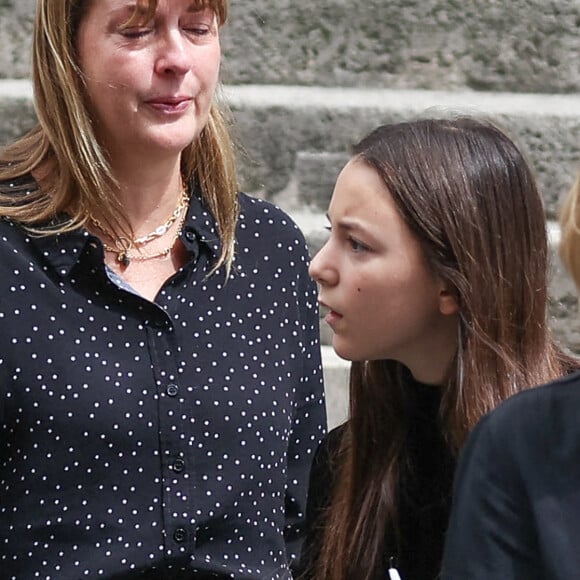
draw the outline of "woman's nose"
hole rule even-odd
[[[157,58],[156,67],[158,73],[172,73],[176,75],[183,75],[187,73],[191,66],[191,56],[186,45],[187,40],[182,37],[181,32],[177,30],[173,30],[167,32],[160,41]]]

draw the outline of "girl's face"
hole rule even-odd
[[[321,306],[329,310],[325,319],[334,332],[333,345],[340,357],[351,360],[394,359],[406,365],[418,380],[430,383],[443,383],[456,347],[456,302],[442,281],[429,268],[419,242],[400,215],[384,183],[374,169],[356,157],[346,165],[338,177],[329,208],[330,236],[325,245],[314,258],[310,267],[310,274],[319,283]]]
[[[196,9],[191,0],[159,0],[157,10],[152,20],[126,28],[122,25],[132,16],[135,0],[93,0],[90,4],[80,23],[77,39],[79,63],[85,77],[88,97],[95,120],[96,134],[113,159],[128,152],[147,157],[178,153],[198,137],[206,123],[218,80],[220,57],[220,46],[216,16],[210,8]]]

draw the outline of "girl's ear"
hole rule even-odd
[[[459,305],[455,288],[451,288],[448,282],[442,280],[439,298],[439,309],[441,314],[446,315],[451,315],[456,314],[459,310]]]

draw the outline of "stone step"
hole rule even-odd
[[[309,207],[315,210],[326,211],[330,200],[336,179],[341,169],[349,159],[349,153],[334,153],[310,151],[297,151],[294,168],[297,198],[299,206]]]
[[[463,92],[286,86],[245,85],[226,87],[224,92],[233,110],[239,133],[246,151],[241,168],[244,188],[251,192],[274,198],[287,207],[299,206],[307,200],[315,210],[325,206],[333,176],[353,144],[378,124],[427,115],[445,115],[459,112],[489,117],[508,131],[528,156],[536,171],[549,218],[555,218],[563,196],[571,186],[580,158],[580,94],[570,95]],[[310,189],[300,191],[302,181]]]
[[[379,123],[406,119],[427,114],[471,113],[490,117],[507,129],[528,155],[536,171],[549,219],[556,217],[563,196],[570,187],[580,159],[580,94],[569,95],[425,91],[316,87],[247,85],[225,87],[223,92],[235,115],[236,130],[245,149],[240,155],[240,170],[243,190],[272,199],[289,209],[310,205],[317,210],[326,207],[334,177],[353,144]],[[30,85],[27,80],[0,80],[0,144],[21,133],[33,123]]]
[[[578,33],[580,6],[576,0],[518,0],[486,2],[475,0],[322,0],[315,1],[275,0],[237,0],[230,2],[230,22],[222,33],[224,81],[229,84],[249,84],[253,83],[396,88],[449,89],[469,89],[499,91],[568,93],[580,90],[580,44]],[[36,0],[0,0],[0,78],[26,78],[29,74],[32,21]]]
[[[580,132],[580,95],[501,94],[464,92],[402,91],[313,87],[237,86],[224,88],[233,109],[241,138],[247,151],[240,164],[245,191],[272,199],[298,220],[314,254],[325,240],[323,215],[337,174],[351,144],[380,122],[411,117],[429,111],[467,111],[491,116],[508,127],[528,152],[536,168],[546,204],[547,218],[554,221],[562,198],[571,185],[580,157],[577,136]],[[0,80],[0,142],[7,141],[33,123],[30,83],[25,80]],[[577,303],[575,289],[555,258],[551,292],[552,299],[551,310],[552,322],[556,332],[570,348],[580,351],[580,340],[576,320]],[[323,332],[325,343],[329,342],[328,334]]]
[[[325,387],[327,419],[329,429],[343,422],[348,416],[349,386],[349,376],[350,362],[340,358],[335,352],[331,346],[323,345],[321,349],[323,370]]]
[[[326,206],[329,185],[351,145],[377,124],[428,114],[447,114],[451,112],[466,112],[489,116],[506,128],[527,153],[536,170],[549,218],[554,217],[576,171],[580,157],[580,94],[567,95],[425,91],[248,85],[225,87],[224,92],[232,107],[245,153],[239,160],[244,190],[271,198],[286,199],[286,205],[309,203],[318,208]],[[0,144],[29,128],[33,121],[28,80],[0,80]],[[305,181],[303,188],[296,179]]]

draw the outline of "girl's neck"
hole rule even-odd
[[[454,367],[453,363],[456,356],[458,344],[458,322],[456,316],[449,316],[434,333],[433,339],[425,343],[419,356],[415,356],[415,360],[401,361],[410,371],[415,380],[426,385],[432,385],[438,388],[447,384]]]

